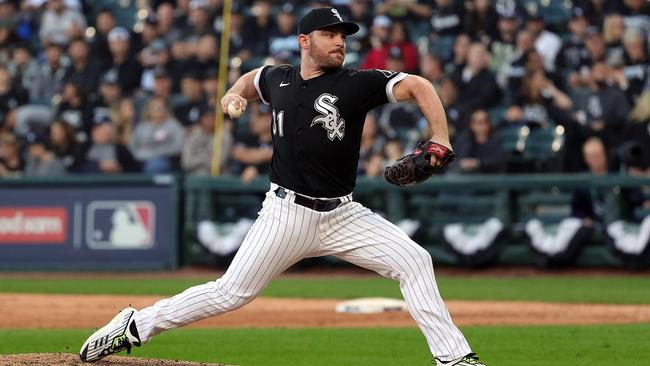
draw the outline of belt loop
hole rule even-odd
[[[279,187],[274,191],[276,195],[276,196],[282,199],[286,198],[287,194],[287,192],[284,188],[280,187]]]

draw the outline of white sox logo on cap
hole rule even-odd
[[[335,138],[342,140],[344,136],[345,120],[339,117],[339,110],[334,104],[338,99],[338,97],[327,93],[323,93],[318,97],[314,103],[314,108],[323,115],[313,118],[310,128],[316,124],[321,123],[324,129],[328,131],[327,135],[330,140],[334,141]]]
[[[342,27],[343,31],[346,35],[350,35],[359,31],[359,27],[356,23],[348,21],[344,21],[337,9],[333,8],[318,8],[312,10],[300,19],[298,27],[298,34],[309,34],[313,31],[333,26],[338,26]]]
[[[331,10],[335,17],[337,17],[342,23],[343,21],[343,20],[337,9],[333,8]]]

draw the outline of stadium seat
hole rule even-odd
[[[553,164],[561,155],[564,144],[564,129],[561,125],[544,128],[535,128],[531,129],[523,154],[524,158],[535,162],[537,171],[544,171],[555,170],[559,164]]]

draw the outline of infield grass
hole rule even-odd
[[[342,365],[403,366],[430,365],[430,357],[424,338],[416,328],[383,329],[180,329],[162,334],[146,345],[133,351],[133,356],[222,363],[245,366],[289,366],[298,365],[323,366]],[[462,329],[474,348],[488,366],[524,366],[645,365],[645,341],[650,333],[650,324],[631,325],[498,327],[467,327]],[[0,354],[43,352],[64,352],[75,353],[91,330],[0,330]]]
[[[515,277],[473,276],[469,277],[449,276],[438,277],[439,289],[446,300],[494,300],[626,304],[650,304],[650,277],[634,276],[540,276],[531,277]],[[0,277],[0,292],[25,293],[88,294],[166,295],[172,295],[180,292],[191,286],[215,279],[210,277],[189,279],[182,278],[153,279],[149,278],[84,278],[82,273],[79,278],[71,279]],[[397,282],[382,278],[345,278],[337,277],[332,279],[324,278],[281,278],[274,280],[261,295],[266,297],[303,298],[336,298],[343,299],[370,296],[402,298]]]

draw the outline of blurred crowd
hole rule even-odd
[[[298,63],[297,22],[312,7],[335,6],[346,19],[359,23],[361,31],[347,38],[346,66],[359,69],[376,68],[420,74],[435,86],[446,110],[457,160],[450,174],[528,172],[579,172],[591,169],[585,142],[597,139],[605,149],[606,172],[650,173],[650,2],[646,0],[304,0],[300,1],[234,0],[230,33],[228,84],[242,74],[264,64]],[[123,3],[82,0],[0,0],[0,177],[123,172],[209,174],[213,152],[220,41],[223,30],[222,0],[136,1],[133,19],[116,16],[116,7]],[[358,175],[381,176],[384,166],[414,148],[418,142],[429,138],[427,124],[414,103],[387,104],[367,114],[361,145]],[[246,182],[267,171],[272,154],[271,112],[266,105],[252,104],[242,120],[225,120],[220,164],[222,173],[236,175]]]

